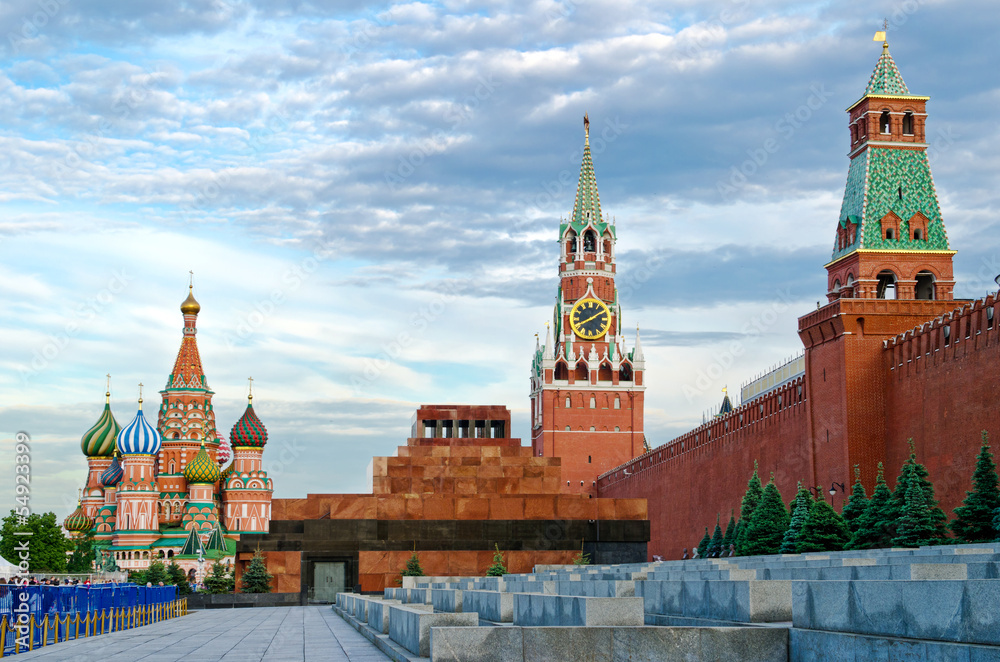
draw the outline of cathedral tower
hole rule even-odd
[[[532,445],[536,456],[561,457],[564,491],[596,495],[596,477],[644,452],[643,418],[644,360],[637,330],[635,348],[629,351],[624,342],[620,303],[616,286],[616,229],[612,220],[602,214],[589,141],[589,118],[584,116],[585,140],[580,176],[572,216],[560,224],[558,241],[560,245],[559,284],[551,328],[547,329],[544,347],[536,347],[531,377]]]
[[[252,391],[248,397],[248,405],[243,415],[232,428],[230,435],[234,458],[231,466],[223,472],[224,500],[224,523],[227,530],[234,533],[268,533],[269,527],[273,482],[262,468],[262,456],[268,432],[252,408]]]
[[[160,432],[145,419],[142,409],[143,400],[140,393],[137,415],[118,435],[116,445],[123,458],[124,475],[118,484],[116,500],[117,504],[114,543],[115,547],[148,546],[160,537],[158,507],[159,492],[156,475],[156,459],[161,447]]]
[[[926,97],[910,93],[890,53],[886,42],[863,96],[848,109],[850,137],[850,165],[832,259],[828,265],[828,299],[855,298],[952,300],[954,284],[952,258],[927,156],[926,127]]]
[[[110,410],[110,375],[109,375],[105,406],[98,420],[81,438],[81,449],[87,458],[88,464],[88,477],[81,501],[82,510],[88,517],[93,518],[104,501],[104,488],[101,478],[104,471],[110,466],[115,448],[115,440],[121,429]]]

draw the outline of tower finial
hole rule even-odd
[[[139,390],[139,395],[138,402],[139,408],[141,411],[142,407],[143,400],[142,393],[143,385],[141,382],[138,384]]]
[[[193,291],[193,270],[189,270],[189,289]]]
[[[589,130],[590,124],[589,117],[589,113],[585,113],[584,120],[585,136],[585,140],[589,145]]]
[[[879,41],[883,42],[883,50],[888,50],[888,45],[887,38],[888,22],[887,18],[883,20],[883,28],[881,31],[877,31],[873,37],[873,41]]]
[[[248,385],[249,383],[248,390],[249,388],[248,395],[248,405],[252,405],[253,394],[252,391],[253,378],[249,376],[248,381]]]
[[[110,382],[111,376],[109,372],[106,376],[106,404],[109,404],[110,400]]]

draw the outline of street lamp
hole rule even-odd
[[[833,482],[829,490],[829,494],[833,496],[835,495],[838,487],[842,492],[846,491],[844,483]]]

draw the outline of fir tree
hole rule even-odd
[[[234,581],[232,575],[224,564],[217,562],[212,565],[209,575],[205,577],[203,581],[206,591],[213,594],[232,593],[234,590]]]
[[[919,481],[912,478],[908,481],[902,514],[897,523],[897,535],[892,540],[893,545],[905,547],[918,547],[922,545],[931,544],[937,537],[938,532],[931,509]]]
[[[1000,541],[1000,507],[994,510],[993,526],[997,536],[994,540]]]
[[[997,535],[993,527],[994,512],[1000,505],[1000,490],[998,490],[998,476],[988,441],[988,435],[985,429],[982,433],[982,443],[972,478],[973,490],[968,492],[962,506],[955,508],[956,519],[951,522],[950,527],[957,537],[963,542],[971,543],[993,541]]]
[[[696,549],[699,558],[706,558],[711,541],[711,537],[708,530],[708,527],[705,527],[705,534]]]
[[[891,503],[892,495],[884,479],[884,467],[879,462],[875,488],[862,513],[857,519],[857,529],[853,534],[851,540],[845,547],[846,549],[857,550],[888,547],[891,541],[889,533],[890,529]]]
[[[798,552],[798,542],[801,532],[803,526],[809,513],[809,510],[812,499],[808,490],[803,487],[800,480],[796,496],[791,503],[791,517],[789,526],[783,537],[779,552],[792,554]]]
[[[731,511],[731,516],[726,528],[723,540],[723,551],[728,554],[731,545],[735,545],[735,538],[737,531],[737,526],[733,511]]]
[[[774,483],[773,476],[763,491],[760,501],[754,511],[746,527],[743,538],[743,553],[747,555],[770,554],[778,553],[784,535],[790,525],[790,518],[780,493]]]
[[[151,562],[145,572],[145,579],[146,583],[152,583],[153,586],[157,586],[161,581],[165,584],[168,583],[169,578],[165,567],[162,561],[156,560]]]
[[[498,544],[495,544],[495,551],[492,564],[488,569],[486,575],[489,576],[502,576],[508,573],[504,563],[503,556],[498,547]]]
[[[178,566],[176,562],[172,561],[167,567],[168,583],[177,586],[178,594],[182,595],[186,595],[191,593],[190,585],[187,579],[187,574]]]
[[[934,530],[934,535],[926,540],[926,544],[934,544],[941,538],[945,537],[947,533],[947,518],[934,497],[934,489],[932,484],[928,479],[928,472],[925,466],[917,461],[913,441],[912,438],[908,441],[911,453],[901,468],[887,512],[887,519],[890,523],[890,539],[898,536],[898,528],[906,510],[905,505],[910,483],[915,482],[924,496],[924,506],[928,511]]]
[[[753,514],[763,495],[763,491],[758,474],[758,464],[755,460],[753,474],[748,481],[747,488],[741,504],[741,508],[740,527],[737,534],[736,543],[736,553],[741,556],[748,554],[745,550],[746,542],[747,528]]]
[[[723,535],[720,524],[720,517],[717,513],[717,522],[710,541],[707,552],[709,557],[718,557],[722,551]]]
[[[402,576],[413,576],[417,577],[425,575],[421,565],[416,551],[414,551],[401,573]]]
[[[271,580],[273,580],[273,576],[267,572],[266,564],[264,556],[258,548],[241,577],[241,592],[246,593],[268,593],[272,592]]]
[[[860,469],[858,465],[854,466],[855,481],[848,502],[842,509],[842,516],[852,535],[856,532],[859,524],[859,519],[864,512],[868,499],[864,486],[860,478]]]
[[[811,503],[798,540],[798,552],[839,551],[850,541],[851,535],[849,528],[844,520],[825,499],[819,498]]]
[[[89,573],[93,571],[96,558],[96,551],[94,545],[94,538],[92,533],[88,531],[84,536],[78,538],[71,542],[73,546],[73,551],[68,561],[67,568],[67,573]]]

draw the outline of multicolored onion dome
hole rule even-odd
[[[226,438],[222,437],[221,435],[217,435],[218,437],[219,446],[216,457],[217,462],[220,466],[225,464],[231,460],[233,456],[231,446]]]
[[[86,515],[79,502],[77,508],[64,520],[63,525],[67,531],[76,532],[83,532],[88,531],[93,527],[94,523],[92,519]]]
[[[221,478],[224,484],[233,473],[235,469],[235,459],[233,459],[227,467],[221,471]]]
[[[252,397],[243,415],[232,428],[230,435],[231,444],[233,448],[242,447],[252,447],[263,448],[267,440],[267,431],[253,410]]]
[[[81,437],[81,449],[87,457],[110,457],[115,449],[115,440],[121,429],[110,409],[110,391],[106,395],[106,403],[103,411],[98,421]]]
[[[188,483],[213,483],[220,479],[221,472],[217,463],[213,461],[203,445],[195,456],[186,466],[184,470],[184,477]]]
[[[122,455],[133,454],[145,454],[154,455],[159,452],[162,442],[160,432],[144,418],[140,399],[139,403],[140,407],[134,419],[118,434],[116,443],[119,451]]]
[[[193,296],[193,285],[189,287],[189,295],[181,305],[180,308],[181,312],[186,315],[188,314],[197,315],[200,311],[200,305]]]
[[[100,478],[102,485],[106,488],[110,488],[115,487],[119,484],[123,477],[124,471],[117,455],[115,455],[109,467],[101,474]]]

